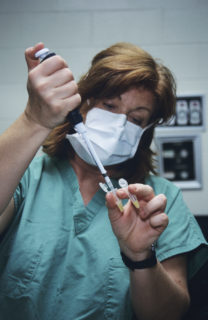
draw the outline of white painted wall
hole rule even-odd
[[[26,83],[27,71],[24,59],[24,49],[42,40],[45,45],[64,57],[67,61],[77,80],[81,74],[87,70],[91,59],[98,51],[118,41],[127,41],[139,45],[150,52],[155,57],[161,58],[164,63],[171,68],[176,77],[178,85],[178,93],[204,93],[207,99],[208,93],[208,0],[64,0],[0,0],[0,95],[1,99],[0,118],[0,132],[4,131],[18,116],[24,109],[27,99]],[[183,191],[185,199],[194,214],[208,214],[207,200],[208,196],[208,141],[207,131],[202,133],[202,150],[203,190]]]

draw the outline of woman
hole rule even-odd
[[[77,86],[65,61],[60,56],[54,56],[40,64],[34,57],[36,52],[44,47],[42,43],[26,50],[28,68],[28,104],[23,114],[1,137],[0,144],[1,218],[0,223],[1,229],[0,298],[2,319],[126,319],[180,319],[187,311],[190,301],[187,285],[187,277],[193,275],[200,266],[191,269],[190,259],[203,251],[202,245],[206,243],[193,217],[184,203],[180,191],[169,182],[154,175],[153,156],[150,146],[153,136],[154,128],[158,122],[166,121],[174,114],[175,100],[175,83],[171,72],[164,66],[155,61],[150,55],[138,47],[124,43],[117,44],[97,54],[88,73],[82,77]],[[117,196],[110,192],[106,194],[98,186],[104,179],[90,157],[79,135],[75,133],[67,118],[68,113],[79,106],[90,136],[115,188],[119,188],[118,179],[124,178],[130,183],[129,187],[117,189]],[[129,192],[137,197],[140,206],[135,207],[129,199]],[[38,149],[44,142],[44,156],[33,159]],[[123,200],[123,207],[117,205],[119,199]],[[156,251],[152,250],[153,243]]]

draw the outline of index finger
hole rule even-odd
[[[55,55],[47,59],[41,63],[41,64],[37,67],[42,69],[42,75],[46,76],[50,76],[50,75],[55,73],[57,71],[66,68],[68,68],[68,66],[66,62],[62,57],[58,55]]]
[[[129,192],[136,195],[137,199],[140,200],[149,201],[154,198],[155,195],[154,192],[153,188],[151,186],[143,184],[130,184],[128,187]]]

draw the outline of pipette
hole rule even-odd
[[[90,154],[95,163],[96,164],[105,180],[106,183],[109,189],[114,195],[116,199],[117,206],[119,207],[120,211],[123,211],[123,206],[121,200],[117,197],[116,192],[116,190],[113,185],[106,171],[97,155],[93,146],[89,138],[88,137],[86,128],[83,122],[82,116],[81,115],[78,109],[75,109],[68,114],[67,118],[73,126],[76,131],[82,136],[88,148]],[[50,52],[48,48],[44,48],[35,53],[35,57],[40,59],[40,63],[47,59],[55,55],[55,53],[54,52]]]

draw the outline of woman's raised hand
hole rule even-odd
[[[65,121],[67,114],[79,105],[81,101],[81,98],[78,92],[78,88],[72,73],[64,59],[57,55],[53,56],[41,63],[35,57],[35,53],[45,47],[42,42],[30,48],[25,51],[25,56],[28,68],[28,78],[27,87],[29,95],[28,103],[25,112],[26,115],[29,120],[36,123],[48,129],[52,129]]]

